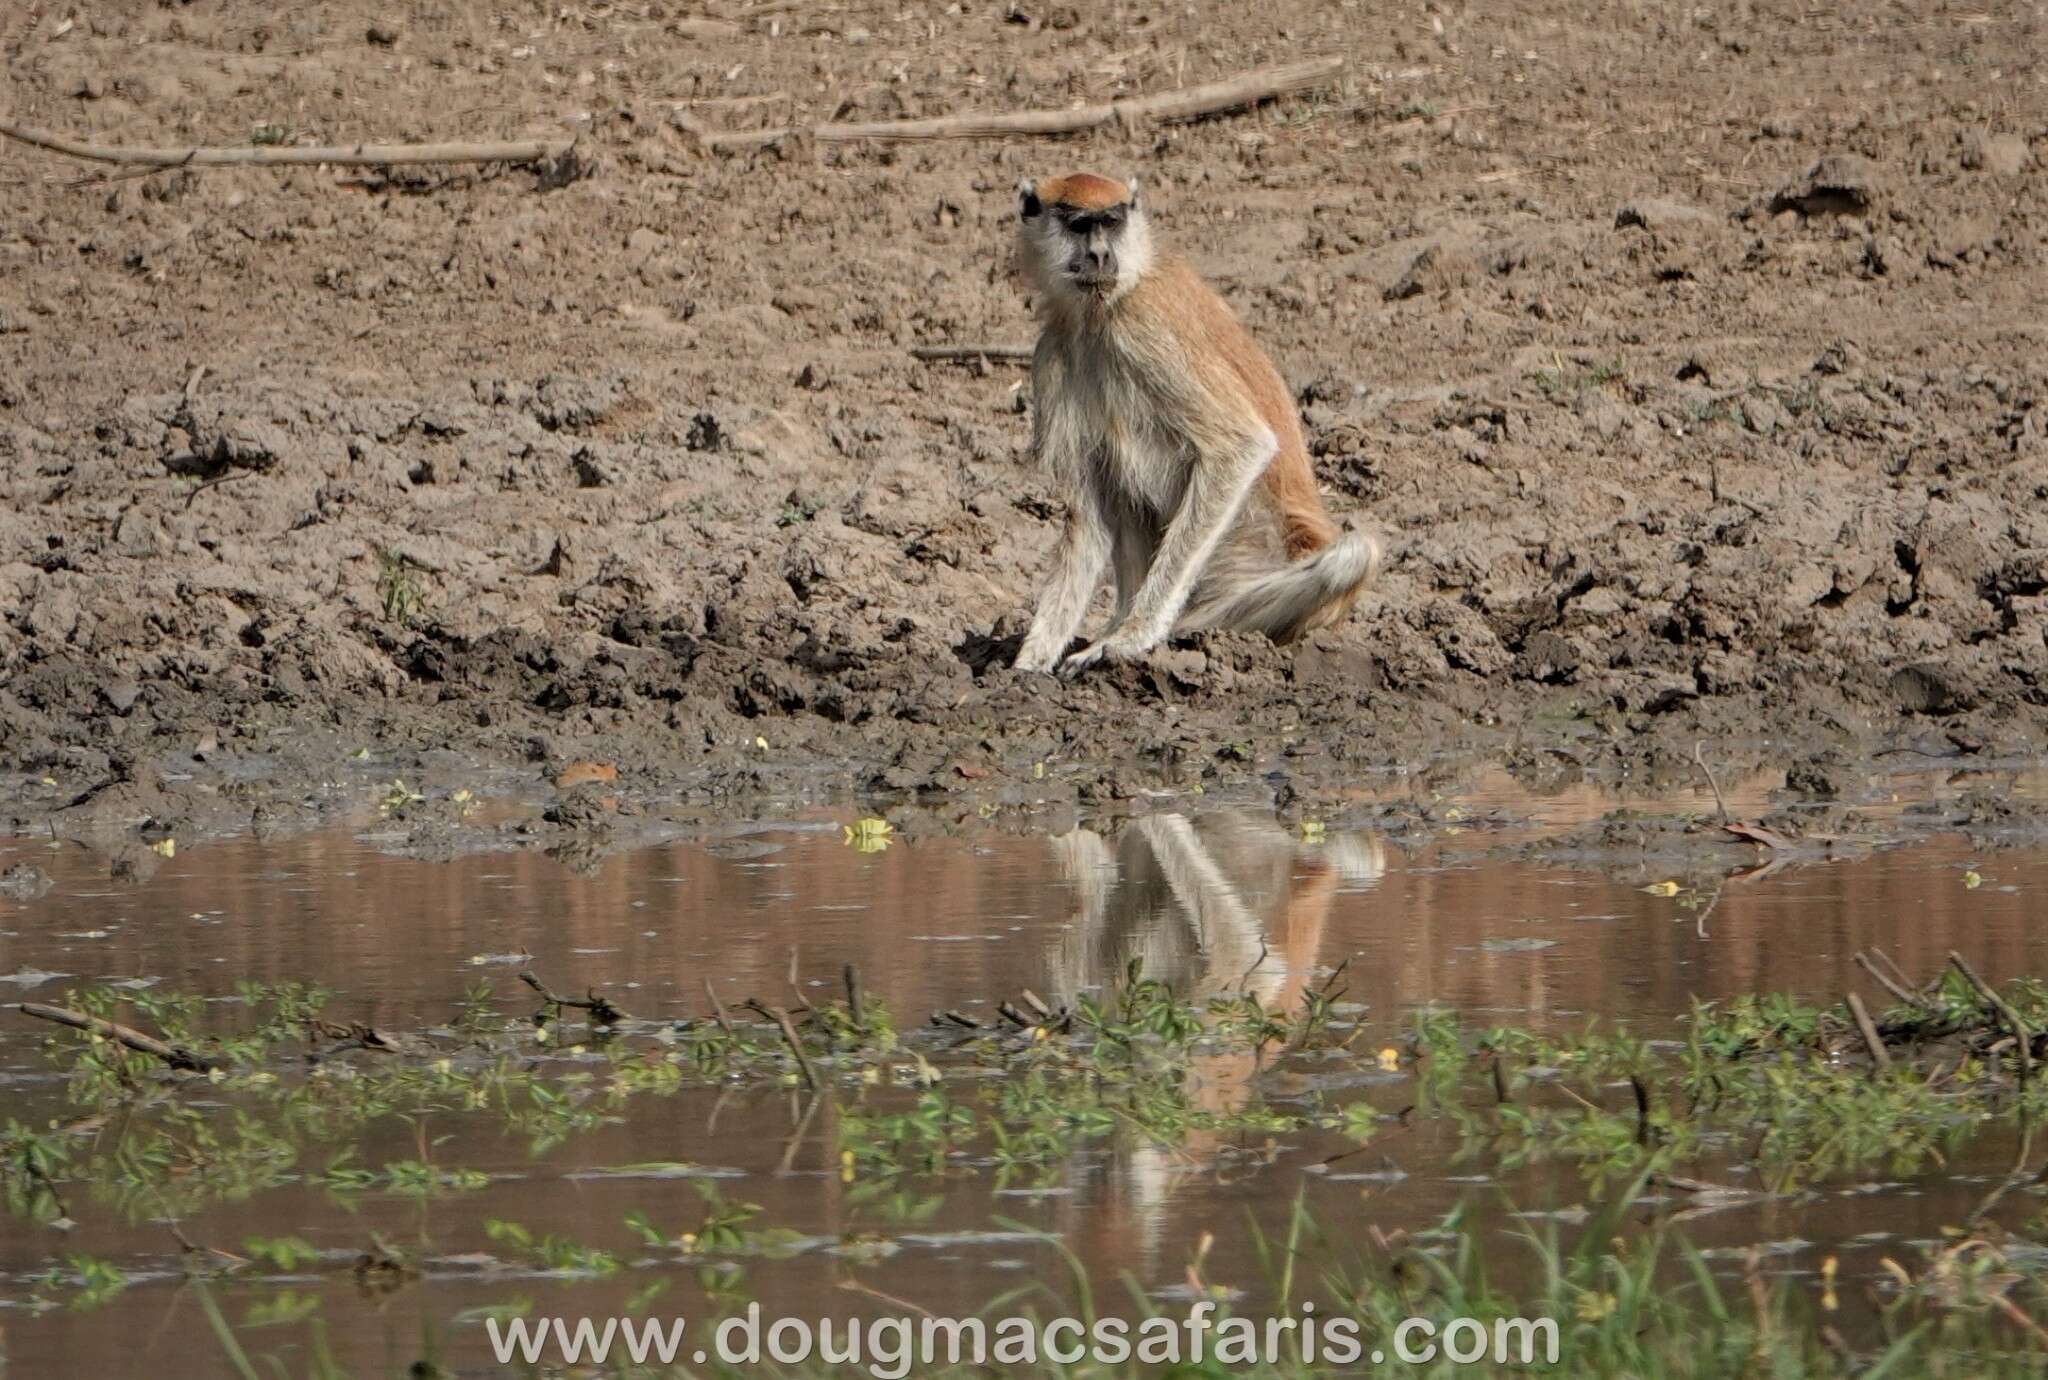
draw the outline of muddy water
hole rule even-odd
[[[222,995],[243,979],[314,979],[340,991],[328,1015],[413,1030],[445,1018],[479,981],[523,1008],[515,972],[530,966],[560,990],[600,986],[636,1016],[703,1015],[707,980],[726,1000],[787,999],[792,947],[799,981],[829,997],[848,962],[906,1026],[945,1006],[976,1014],[1026,986],[1057,1000],[1098,986],[1133,959],[1194,995],[1247,984],[1277,1004],[1347,959],[1345,1015],[1391,1037],[1418,1004],[1452,1004],[1486,1024],[1578,1025],[1594,1015],[1667,1036],[1692,1001],[1769,988],[1829,999],[1856,985],[1852,953],[1883,946],[1909,974],[1929,972],[1955,947],[1995,979],[2048,967],[2048,933],[2028,916],[2048,885],[2048,850],[1981,852],[1956,835],[1758,872],[1748,849],[1731,850],[1707,913],[1643,889],[1670,869],[1517,856],[1514,845],[1615,806],[1618,796],[1591,791],[1527,802],[1512,830],[1445,827],[1416,842],[1336,829],[1313,842],[1259,815],[1227,810],[1144,816],[1114,831],[905,839],[862,853],[826,817],[749,825],[578,864],[527,852],[475,852],[436,862],[391,855],[394,831],[374,819],[279,841],[194,844],[145,868],[27,839],[0,845],[0,867],[30,861],[55,881],[44,897],[0,903],[0,999],[52,998],[74,982],[124,981]],[[610,1313],[652,1286],[662,1314],[706,1312],[703,1280],[650,1269],[579,1282],[477,1269],[486,1218],[626,1251],[625,1215],[637,1209],[673,1232],[702,1212],[692,1186],[639,1166],[688,1162],[725,1175],[730,1196],[763,1205],[763,1221],[822,1238],[793,1258],[750,1263],[743,1285],[773,1313],[844,1316],[877,1310],[872,1288],[946,1314],[970,1313],[1017,1284],[1057,1278],[1056,1257],[1032,1232],[1059,1234],[1104,1283],[1126,1272],[1145,1291],[1171,1293],[1208,1233],[1207,1277],[1257,1293],[1263,1284],[1245,1223],[1276,1224],[1299,1190],[1328,1224],[1424,1228],[1476,1194],[1494,1222],[1573,1207],[1586,1195],[1570,1172],[1535,1169],[1477,1184],[1488,1165],[1452,1162],[1450,1133],[1423,1121],[1324,1173],[1253,1168],[1269,1150],[1249,1137],[1166,1152],[1135,1142],[1079,1157],[1051,1180],[908,1180],[901,1193],[874,1196],[840,1180],[833,1108],[806,1115],[788,1094],[709,1091],[637,1102],[632,1118],[539,1151],[491,1123],[385,1127],[357,1156],[372,1166],[419,1155],[489,1174],[487,1188],[423,1200],[292,1187],[203,1211],[184,1230],[211,1245],[293,1233],[346,1260],[375,1233],[428,1254],[427,1279],[389,1296],[362,1291],[333,1262],[295,1287],[355,1375],[397,1373],[423,1352],[474,1365],[485,1356],[473,1310],[530,1301],[543,1312]],[[0,1234],[0,1356],[18,1375],[127,1374],[144,1337],[165,1376],[220,1374],[219,1348],[178,1274],[176,1245],[151,1215],[88,1202],[63,1240],[11,1220]],[[1847,1270],[1964,1214],[2011,1154],[1987,1144],[1936,1178],[1715,1213],[1691,1229],[1704,1246],[1786,1241],[1785,1268],[1808,1269],[1842,1246]],[[63,1108],[34,1047],[46,1031],[12,1016],[0,1025],[0,1075],[8,1116],[39,1123]],[[94,1312],[34,1308],[33,1277],[70,1251],[117,1262],[135,1281]],[[220,1288],[230,1319],[261,1322],[279,1289]],[[303,1363],[305,1319],[245,1339]],[[1734,788],[1738,810],[1768,782]],[[1245,1097],[1223,1077],[1216,1097]]]

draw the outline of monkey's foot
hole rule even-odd
[[[1055,672],[1062,660],[1067,646],[1071,645],[1073,638],[1056,639],[1034,627],[1024,639],[1012,663],[1013,667],[1019,671],[1050,674]]]
[[[1111,637],[1091,643],[1064,659],[1059,665],[1058,674],[1064,679],[1072,680],[1098,664],[1106,662],[1124,662],[1142,660],[1150,650],[1149,645],[1121,638]]]

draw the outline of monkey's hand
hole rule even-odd
[[[1058,673],[1062,678],[1073,680],[1099,663],[1143,660],[1150,650],[1152,643],[1122,636],[1111,636],[1089,644],[1066,658],[1059,664]]]

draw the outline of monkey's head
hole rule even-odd
[[[1055,299],[1107,305],[1124,295],[1152,264],[1150,227],[1134,181],[1128,184],[1088,172],[1020,183],[1020,257],[1025,274],[1039,291]]]

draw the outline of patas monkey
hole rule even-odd
[[[1320,500],[1291,397],[1279,373],[1225,304],[1186,262],[1154,252],[1150,226],[1134,185],[1083,172],[1020,186],[1020,263],[1036,294],[1042,330],[1033,358],[1034,450],[1066,491],[1070,511],[1016,667],[1072,675],[1102,660],[1140,658],[1177,630],[1258,630],[1281,642],[1343,618],[1378,566],[1379,547],[1363,534],[1339,533]],[[1114,573],[1117,606],[1102,638],[1063,658],[1107,565]]]

